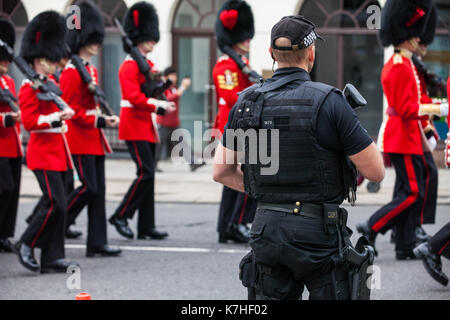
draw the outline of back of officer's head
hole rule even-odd
[[[320,36],[316,34],[314,30],[315,26],[313,23],[303,17],[302,15],[284,17],[272,28],[271,37],[271,46],[272,58],[278,63],[280,67],[299,66],[303,66],[309,71],[311,70],[314,63],[315,55],[315,40],[318,38],[323,40]]]

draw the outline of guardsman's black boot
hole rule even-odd
[[[442,265],[441,261],[440,256],[432,253],[427,243],[422,243],[413,250],[416,257],[423,260],[423,263],[426,270],[432,278],[444,286],[448,286],[449,279],[446,274],[442,272]]]

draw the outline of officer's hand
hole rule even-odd
[[[120,119],[115,115],[111,115],[113,116],[109,116],[105,117],[105,121],[107,126],[110,127],[117,127],[119,125]]]
[[[74,110],[70,108],[67,108],[60,112],[60,116],[61,120],[67,120],[71,119],[74,115],[75,114]]]

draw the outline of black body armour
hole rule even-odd
[[[279,171],[273,175],[267,175],[261,174],[261,169],[270,166],[261,164],[258,150],[246,140],[241,142],[245,152],[245,160],[243,166],[245,190],[252,197],[262,202],[277,203],[294,203],[298,201],[309,203],[341,203],[345,198],[349,198],[349,187],[356,187],[356,170],[343,153],[337,153],[323,148],[318,142],[316,134],[317,117],[321,106],[329,94],[334,91],[341,92],[333,87],[318,82],[304,81],[298,86],[286,86],[290,82],[302,79],[300,74],[296,73],[262,86],[253,86],[241,93],[243,97],[239,101],[230,128],[243,130],[256,129],[259,149],[262,135],[258,129],[267,129],[267,155],[274,157],[271,148],[271,135],[274,129],[279,129]],[[249,152],[258,153],[258,163],[250,163]]]

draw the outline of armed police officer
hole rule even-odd
[[[272,78],[260,85],[255,85],[243,91],[230,114],[224,135],[216,153],[213,176],[214,180],[234,189],[245,192],[258,200],[258,209],[250,232],[252,252],[242,260],[241,269],[243,284],[249,287],[249,299],[300,299],[305,285],[310,293],[310,299],[350,299],[349,268],[343,261],[343,243],[348,244],[351,231],[346,226],[346,211],[339,206],[348,195],[348,187],[354,184],[356,178],[353,163],[363,176],[372,181],[381,181],[384,177],[384,168],[381,156],[375,145],[338,89],[321,83],[311,82],[309,74],[315,61],[315,40],[320,37],[314,31],[314,24],[301,16],[289,16],[281,19],[272,29],[270,53],[278,68]],[[261,128],[271,135],[278,133],[278,149],[271,144],[266,146],[272,156],[279,156],[279,171],[274,175],[264,175],[264,167],[259,160],[254,164],[247,162],[251,143],[239,143],[239,135],[233,135],[231,129],[241,129],[247,134],[248,129],[256,129],[260,147],[263,139]],[[233,165],[220,159],[235,159]],[[244,150],[245,160],[237,160]],[[246,257],[249,261],[250,273],[246,268]],[[240,167],[238,161],[243,163]]]

